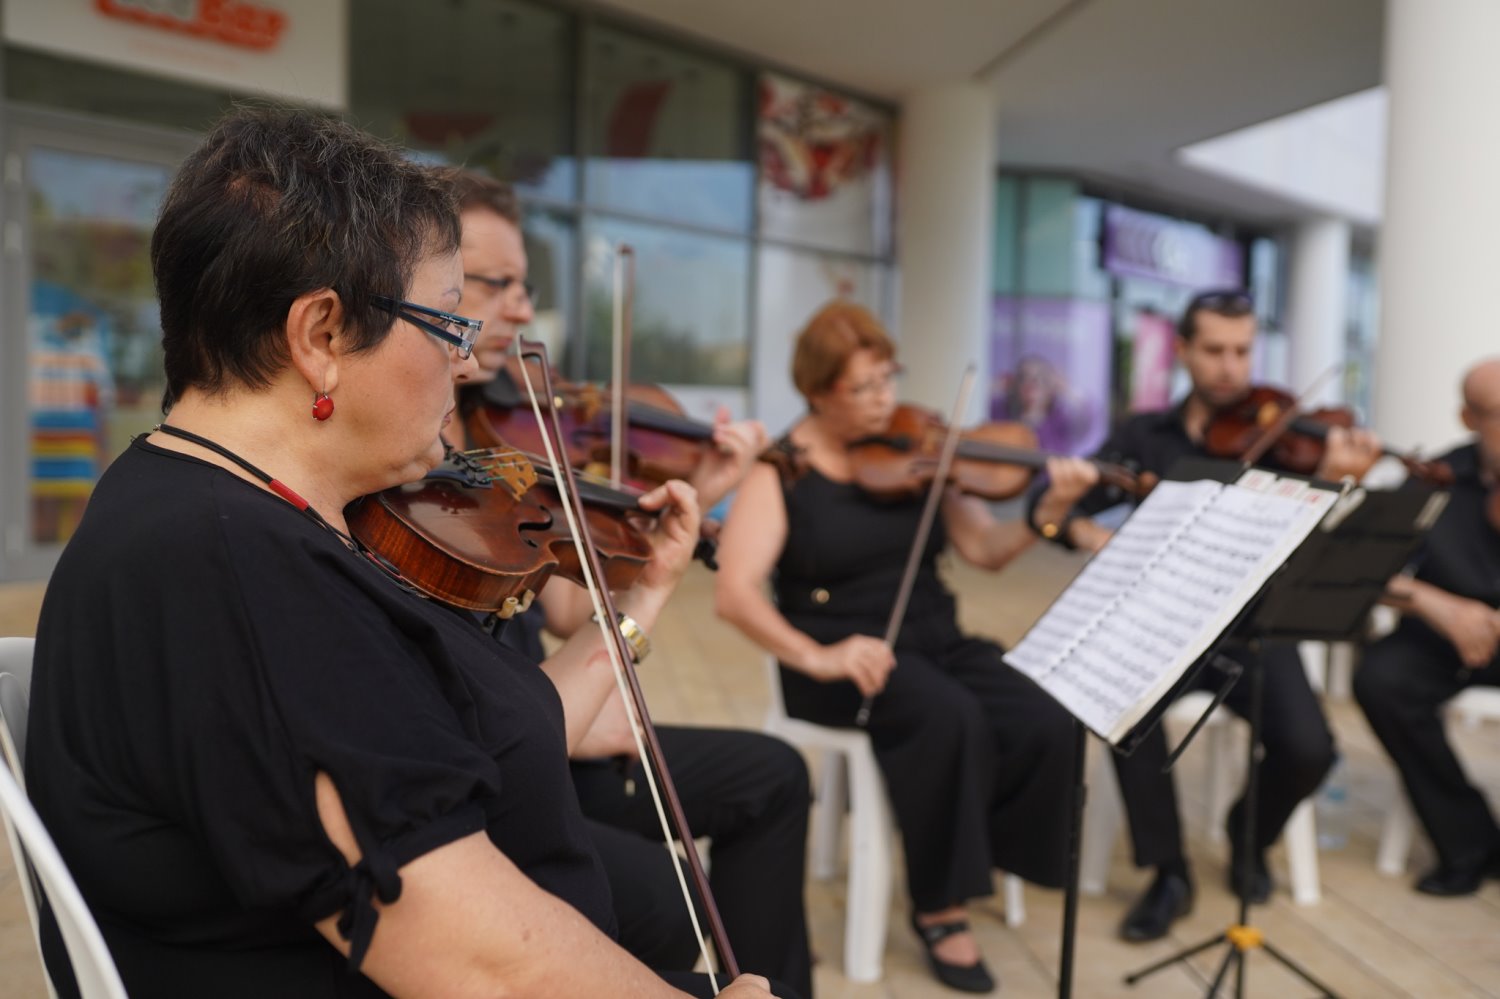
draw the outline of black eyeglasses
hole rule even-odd
[[[1228,316],[1239,316],[1248,314],[1254,311],[1254,303],[1252,297],[1246,292],[1238,290],[1219,290],[1200,293],[1193,298],[1184,312],[1185,316],[1200,309]]]
[[[508,276],[496,278],[470,273],[464,273],[464,279],[478,282],[502,295],[514,286],[519,284],[523,288],[527,301],[534,305],[537,301],[537,289],[531,282]]]
[[[393,299],[383,296],[375,296],[371,299],[375,305],[409,322],[431,335],[449,344],[462,360],[471,357],[474,344],[483,325],[481,321],[437,310],[402,300]],[[431,317],[435,322],[423,317]]]

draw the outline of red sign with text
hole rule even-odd
[[[276,46],[290,19],[280,10],[248,0],[95,0],[95,7],[103,15],[143,25],[250,49],[267,50]]]

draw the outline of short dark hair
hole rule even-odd
[[[1253,299],[1248,292],[1241,289],[1217,289],[1198,293],[1187,304],[1177,325],[1177,335],[1185,341],[1190,341],[1196,332],[1196,317],[1199,312],[1207,312],[1228,318],[1237,318],[1252,314],[1254,310]]]
[[[191,387],[218,394],[235,383],[263,389],[288,360],[280,333],[293,300],[324,287],[338,293],[355,351],[376,347],[394,326],[393,314],[374,305],[375,297],[403,298],[418,265],[429,256],[458,250],[460,233],[456,207],[449,189],[392,147],[335,118],[304,110],[263,106],[239,106],[226,115],[182,165],[167,192],[152,239],[151,258],[161,312],[167,386],[164,407]]]
[[[439,167],[434,170],[452,190],[460,212],[478,208],[490,210],[518,228],[522,226],[523,218],[519,200],[511,184],[475,170],[455,167]]]

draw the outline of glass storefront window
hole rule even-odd
[[[888,253],[892,197],[891,116],[861,101],[773,73],[762,73],[758,80],[757,127],[759,166],[758,202],[761,234],[766,238],[824,249],[869,255]]]
[[[585,278],[582,301],[585,355],[584,374],[591,381],[610,378],[614,262],[617,246],[630,245],[636,256],[636,279],[632,329],[631,381],[682,384],[745,386],[748,382],[749,349],[748,316],[750,249],[744,240],[703,235],[654,225],[594,217],[584,226]]]
[[[9,101],[194,132],[205,132],[242,95],[134,73],[91,63],[6,46],[3,57],[5,97]]]
[[[31,274],[26,322],[29,362],[31,543],[45,546],[66,541],[76,527],[96,479],[133,436],[158,421],[163,387],[159,316],[149,260],[149,245],[157,210],[172,173],[168,166],[34,146],[25,155]]]
[[[585,199],[591,206],[712,228],[746,232],[750,225],[753,170],[749,155],[745,118],[748,107],[746,73],[710,57],[606,27],[593,27],[587,33],[584,79]]]
[[[463,3],[414,3],[409,0],[350,0],[350,119],[361,127],[416,149],[437,152],[450,161],[478,167],[514,183],[522,194],[555,201],[575,201],[577,177],[573,148],[573,18],[564,12],[518,0],[469,0]]]
[[[541,340],[547,347],[549,356],[560,371],[568,371],[567,349],[576,319],[577,222],[572,214],[533,208],[526,212],[523,221],[523,235],[528,261],[528,278],[537,291],[532,325],[523,334],[529,338]]]
[[[1073,289],[1075,218],[1075,204],[1079,195],[1078,184],[1068,180],[1036,178],[1025,184],[1022,197],[1022,227],[1020,233],[1022,292],[1027,295],[1050,296],[1069,296]]]
[[[1019,205],[1022,182],[1015,178],[1002,175],[997,181],[994,213],[991,290],[995,295],[1015,295],[1019,289]]]

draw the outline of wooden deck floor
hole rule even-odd
[[[1331,703],[1329,709],[1349,771],[1351,839],[1345,848],[1320,854],[1323,902],[1298,908],[1282,888],[1253,919],[1270,941],[1349,999],[1372,997],[1500,997],[1500,883],[1491,882],[1474,898],[1439,901],[1415,894],[1406,881],[1382,877],[1373,866],[1383,810],[1395,791],[1394,772],[1352,703]],[[1201,997],[1223,951],[1218,948],[1128,989],[1120,980],[1124,974],[1225,929],[1236,912],[1224,885],[1225,851],[1206,837],[1198,801],[1203,752],[1192,751],[1181,762],[1179,782],[1199,894],[1195,910],[1166,940],[1147,945],[1128,945],[1115,939],[1114,926],[1145,879],[1129,865],[1124,842],[1118,843],[1108,893],[1081,905],[1075,988],[1078,996]],[[759,727],[766,695],[759,655],[740,636],[715,620],[711,612],[711,578],[695,569],[654,638],[657,650],[642,675],[658,721]],[[808,886],[819,999],[919,999],[954,996],[927,975],[916,940],[904,928],[905,902],[897,891],[882,983],[851,984],[840,973],[844,894],[841,881]],[[1035,549],[999,577],[956,568],[949,576],[963,598],[965,624],[974,632],[1013,642],[1070,576],[1077,563],[1052,550]],[[975,925],[986,955],[1011,998],[1055,995],[1062,893],[1027,887],[1027,923],[1014,931],[1004,927],[999,899],[977,906]],[[0,857],[0,999],[44,999],[46,994],[8,856]],[[1500,725],[1455,734],[1462,754],[1481,785],[1500,795]],[[1314,994],[1263,953],[1249,957],[1248,994],[1283,998]],[[34,587],[0,587],[0,634],[30,634],[39,594]],[[1429,849],[1421,842],[1413,851],[1412,873],[1430,863]],[[1286,882],[1282,858],[1273,853],[1273,870]]]

